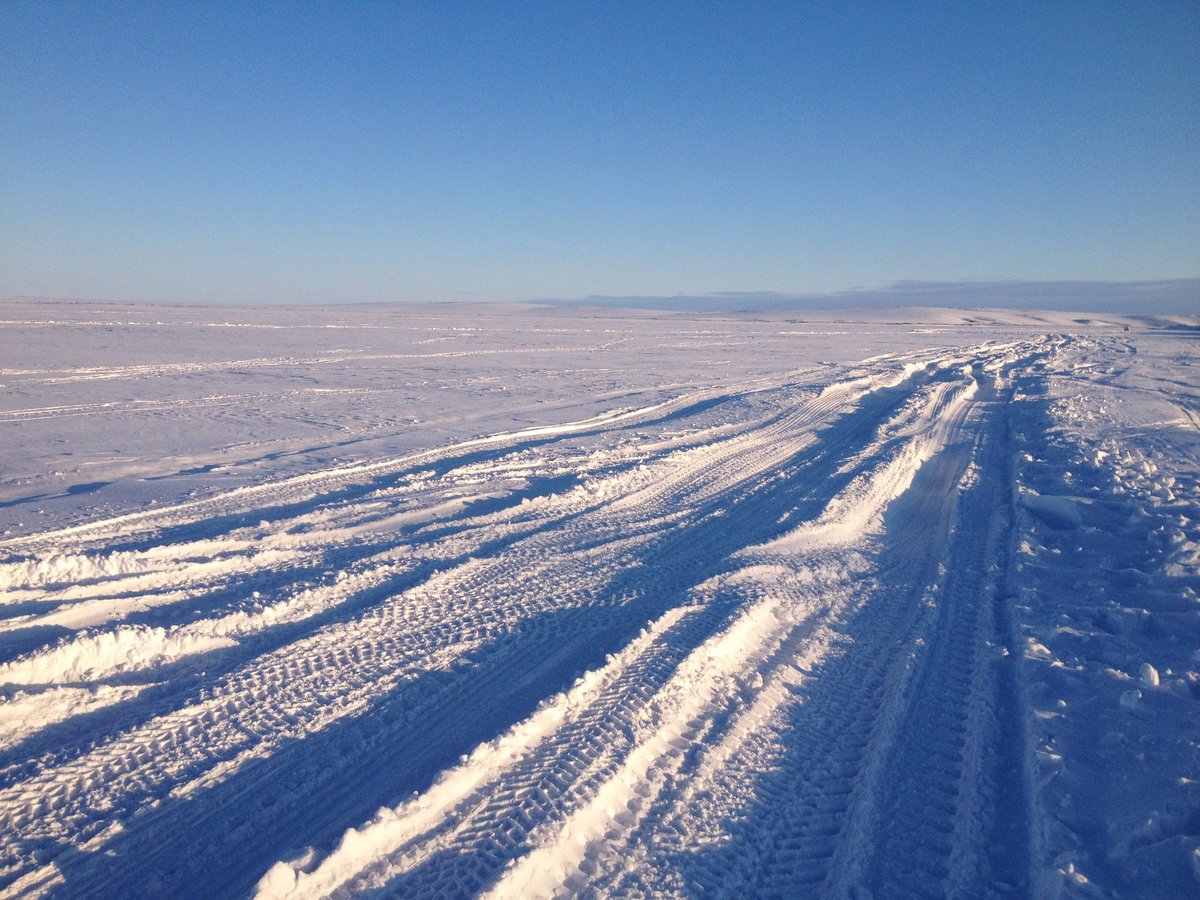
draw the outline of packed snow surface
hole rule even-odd
[[[73,897],[208,896],[990,896],[1179,897],[1200,895],[1200,332],[1196,319],[934,310],[709,315],[488,306],[228,309],[3,301],[0,316],[0,894]]]

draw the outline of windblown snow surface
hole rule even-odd
[[[700,315],[476,306],[228,310],[8,301],[0,305],[0,588],[0,890],[8,896],[463,896],[1194,897],[1200,894],[1200,331],[1195,320],[919,310]]]

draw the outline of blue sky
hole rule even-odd
[[[907,279],[1161,279],[1200,275],[1200,5],[1194,2],[636,3],[35,3],[7,0],[0,19],[0,294],[139,300],[245,302],[500,299],[735,291],[828,292]]]

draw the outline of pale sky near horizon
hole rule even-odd
[[[1200,3],[1165,2],[397,3],[52,3],[9,0],[0,11],[0,294],[167,301],[284,302],[492,299],[750,291],[814,292],[916,279],[1141,280],[1200,276]]]

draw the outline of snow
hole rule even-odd
[[[854,896],[1191,896],[1200,891],[1200,399],[1193,318],[935,309],[691,313],[473,305],[223,309],[8,300],[0,303],[0,432],[0,892],[12,895],[402,896],[715,895]]]

